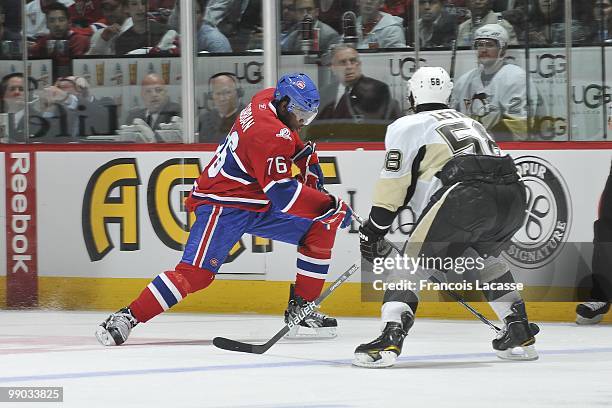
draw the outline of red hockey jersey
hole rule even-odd
[[[297,132],[292,131],[279,119],[272,103],[275,88],[268,88],[257,93],[246,108],[242,110],[225,140],[217,149],[213,158],[196,181],[186,204],[191,211],[200,204],[215,204],[259,212],[267,211],[271,204],[283,212],[305,218],[314,218],[322,214],[331,207],[332,200],[328,195],[301,183],[292,177],[291,170],[294,156],[305,147]],[[304,163],[295,162],[304,175]],[[308,163],[316,163],[316,158]]]

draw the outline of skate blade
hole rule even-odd
[[[332,339],[337,337],[337,327],[331,327],[309,328],[301,326],[294,326],[285,336],[285,338],[290,339],[309,339]]]
[[[510,348],[506,350],[501,351],[497,351],[497,357],[501,359],[507,360],[524,361],[530,361],[537,360],[539,357],[534,345],[519,347]]]
[[[116,344],[113,338],[107,330],[102,326],[98,326],[95,333],[96,338],[101,345],[106,346],[115,346]]]
[[[593,325],[598,323],[601,322],[604,316],[603,314],[598,314],[600,315],[597,315],[592,318],[586,318],[579,315],[576,316],[576,324],[581,325]]]
[[[355,353],[354,358],[352,365],[365,368],[385,368],[393,366],[397,359],[397,355],[391,351],[381,351],[380,354],[381,358],[375,361],[369,354],[365,353]]]

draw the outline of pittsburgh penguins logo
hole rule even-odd
[[[475,119],[480,121],[480,119],[485,117],[498,109],[492,104],[490,102],[493,98],[493,96],[483,92],[480,93],[475,93],[471,99],[464,99],[465,109],[469,112],[471,117]]]
[[[571,203],[566,184],[558,170],[549,163],[541,158],[532,156],[523,156],[516,159],[517,170],[523,178],[527,189],[527,216],[523,226],[514,236],[510,247],[503,254],[511,263],[522,268],[533,269],[541,267],[551,262],[561,251],[564,246],[570,231],[571,221]]]

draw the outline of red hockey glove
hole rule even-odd
[[[332,198],[332,207],[326,212],[313,220],[318,221],[326,225],[328,229],[337,228],[343,229],[348,227],[351,222],[351,218],[353,213],[351,208],[341,199],[332,195],[329,196]]]

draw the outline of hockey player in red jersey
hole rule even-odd
[[[187,209],[195,211],[196,220],[191,229],[181,261],[174,269],[160,273],[130,305],[110,315],[97,329],[96,336],[101,344],[109,346],[123,344],[136,324],[146,322],[179,302],[189,294],[210,286],[233,245],[246,233],[298,245],[296,284],[290,287],[290,298],[285,314],[286,321],[296,315],[304,304],[315,299],[320,293],[326,278],[337,228],[345,228],[350,224],[351,210],[341,199],[323,192],[323,177],[313,143],[303,144],[297,131],[311,122],[317,114],[320,100],[317,88],[308,75],[297,73],[282,76],[275,87],[260,91],[240,114],[226,138],[217,149],[215,155],[196,182],[186,202]],[[335,319],[314,310],[301,325],[313,329],[321,336],[334,337],[337,324]],[[299,181],[291,175],[292,163],[300,169]]]

